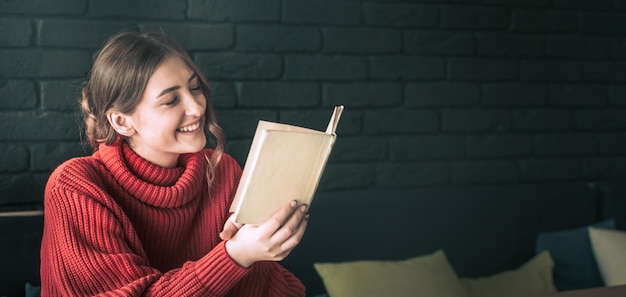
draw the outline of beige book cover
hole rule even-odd
[[[291,125],[264,121],[259,121],[253,140],[230,211],[234,213],[236,222],[247,224],[259,224],[263,222],[289,201],[296,200],[300,203],[310,205],[336,139],[335,131],[344,106],[336,106],[332,115],[326,131],[319,131]]]

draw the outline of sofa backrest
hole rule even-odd
[[[314,262],[335,262],[359,260],[399,260],[443,250],[460,277],[473,277],[484,276],[518,267],[535,254],[535,240],[538,233],[578,227],[598,221],[598,192],[589,184],[582,182],[562,183],[455,187],[442,187],[390,190],[364,190],[325,192],[316,195],[309,211],[311,217],[302,243],[281,263],[305,283],[309,296],[324,293],[324,287],[313,266]]]

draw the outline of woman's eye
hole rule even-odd
[[[178,101],[179,100],[178,96],[175,96],[175,97],[165,103],[165,105],[172,106],[170,105],[175,105]]]
[[[201,89],[200,85],[196,85],[198,86],[190,87],[190,91],[196,91]]]

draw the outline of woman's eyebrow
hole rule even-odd
[[[178,86],[173,86],[165,89],[158,94],[157,97],[158,98],[166,94],[174,91],[180,89],[180,86],[176,85]],[[190,82],[198,76],[197,73],[194,72],[188,80],[188,82]]]

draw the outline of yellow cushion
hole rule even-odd
[[[336,297],[378,297],[382,296],[407,297],[468,297],[456,274],[450,265],[443,251],[439,250],[434,253],[400,261],[361,261],[337,263],[317,263],[313,265],[323,281],[329,296]]]
[[[520,297],[535,296],[556,291],[553,281],[553,275],[554,261],[548,251],[543,251],[521,266],[514,270],[505,271],[488,277],[476,278],[461,278],[460,281],[466,289],[469,297],[500,297],[504,296],[511,297]]]

